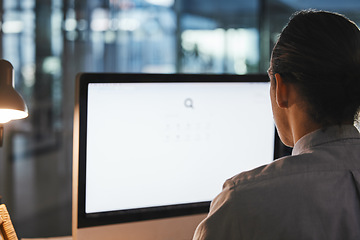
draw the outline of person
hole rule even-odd
[[[221,193],[212,201],[208,215],[198,226],[193,236],[193,240],[272,239],[315,239],[319,240],[360,239],[360,133],[354,125],[360,105],[360,32],[357,26],[343,15],[324,11],[305,10],[295,13],[281,33],[273,49],[268,72],[270,80],[270,94],[274,119],[280,138],[284,144],[293,147],[292,155],[281,158],[267,165],[236,175],[225,182]]]

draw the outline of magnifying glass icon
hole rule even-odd
[[[194,108],[193,104],[193,100],[190,98],[186,98],[184,102],[185,107],[190,108]]]

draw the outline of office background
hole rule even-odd
[[[0,193],[3,197],[2,202],[7,205],[17,232],[20,237],[41,237],[71,235],[72,131],[75,75],[79,72],[124,72],[245,74],[250,73],[266,73],[271,50],[278,35],[292,13],[297,10],[310,8],[336,11],[345,15],[360,25],[360,1],[355,0],[157,0],[1,0],[0,5],[0,57],[10,61],[15,69],[15,86],[27,102],[30,116],[24,120],[14,121],[5,125],[5,144],[0,150]]]

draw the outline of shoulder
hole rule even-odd
[[[233,189],[228,188],[224,188],[222,192],[211,202],[210,210],[208,215],[198,226],[195,232],[193,240],[212,240],[225,239],[230,240],[241,239],[241,232],[239,227],[238,216],[237,218],[238,213],[234,208],[234,198]]]
[[[326,173],[347,172],[350,170],[355,170],[360,169],[360,162],[358,156],[360,156],[360,146],[359,141],[356,141],[355,147],[348,143],[344,146],[342,143],[334,144],[327,146],[316,146],[306,152],[298,155],[288,156],[278,159],[271,163],[251,170],[240,173],[227,180],[223,185],[224,189],[238,189],[255,185],[272,185],[274,188],[274,183],[289,185],[293,181],[304,179],[305,176],[314,175],[314,178],[321,177],[318,173]],[[291,179],[290,183],[287,179]]]
[[[258,167],[249,171],[242,172],[226,180],[223,186],[224,191],[225,189],[234,190],[236,187],[244,185],[252,185],[263,181],[267,181],[273,178],[277,178],[281,176],[287,176],[295,173],[301,171],[301,165],[306,164],[303,161],[300,165],[298,161],[301,159],[305,160],[309,158],[305,156],[285,156],[287,157],[280,158],[269,164]]]

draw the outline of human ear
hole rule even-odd
[[[277,105],[281,108],[288,108],[289,92],[289,87],[283,80],[282,76],[278,73],[275,74],[276,84],[276,90],[275,94],[276,100]]]

